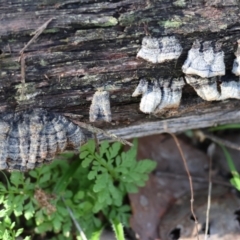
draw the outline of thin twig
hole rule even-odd
[[[209,183],[208,190],[208,197],[207,204],[206,217],[205,234],[205,240],[207,240],[208,236],[209,226],[209,216],[211,204],[211,200],[212,184],[212,177],[211,179],[212,171],[212,159],[215,148],[215,144],[213,143],[209,146],[208,150],[209,162],[209,174],[208,179]]]
[[[102,134],[110,138],[120,142],[125,145],[133,146],[133,144],[126,140],[117,136],[116,135],[103,130],[92,126],[89,124],[85,124],[87,123],[80,122],[76,120],[72,120],[73,122],[79,126],[88,130],[93,133],[100,134]]]
[[[20,54],[24,54],[23,53],[29,45],[35,41],[39,36],[47,27],[48,25],[54,18],[51,18],[42,25],[35,31],[30,35],[34,35],[31,39],[24,47],[20,52]]]
[[[61,197],[62,200],[64,204],[67,209],[67,211],[68,211],[71,218],[75,225],[75,226],[79,232],[82,239],[83,240],[87,240],[87,239],[84,233],[76,219],[71,209],[67,206],[65,201],[63,197]]]
[[[189,180],[190,190],[191,196],[190,203],[191,212],[195,222],[195,224],[197,235],[197,239],[199,240],[198,225],[198,221],[194,211],[194,207],[193,205],[194,201],[194,197],[193,184],[191,175],[187,165],[186,159],[184,155],[181,147],[179,142],[177,138],[174,134],[170,132],[165,132],[169,134],[173,137],[173,138],[176,144],[179,151],[184,164],[185,169],[187,173]]]
[[[98,137],[97,139],[97,135],[98,134],[94,133],[94,137],[96,146],[96,150],[98,154],[100,153],[99,146]]]
[[[23,53],[22,53],[20,58],[21,66],[21,83],[22,83],[20,95],[20,99],[22,100],[24,99],[25,91],[25,57]]]
[[[212,134],[206,132],[204,131],[198,130],[195,132],[202,134],[204,137],[209,139],[213,141],[214,142],[221,144],[225,146],[233,149],[240,150],[240,146],[227,140],[219,138],[220,137],[215,136]]]
[[[156,176],[160,177],[171,178],[183,180],[186,180],[187,176],[183,175],[181,175],[173,173],[169,173],[158,171],[156,172]],[[221,185],[229,188],[230,187],[234,188],[231,184],[226,182],[220,181],[213,179],[212,178],[212,183],[215,184]],[[195,182],[204,183],[208,183],[209,181],[209,180],[204,178],[198,177],[192,177],[192,181]]]

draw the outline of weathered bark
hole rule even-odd
[[[1,96],[0,111],[5,112],[11,110],[40,107],[63,113],[70,113],[77,114],[79,119],[84,122],[88,122],[90,101],[93,94],[96,89],[103,86],[110,91],[113,120],[111,124],[98,123],[98,126],[107,129],[115,129],[114,132],[126,138],[157,133],[167,130],[174,132],[190,128],[211,126],[217,124],[237,121],[239,114],[240,101],[232,100],[221,102],[205,102],[199,98],[190,86],[185,86],[183,90],[183,97],[179,110],[159,117],[145,115],[138,110],[139,99],[132,98],[131,95],[141,77],[164,77],[169,78],[182,76],[181,67],[193,42],[197,38],[204,40],[215,40],[222,39],[227,71],[225,79],[235,78],[231,71],[233,61],[235,42],[240,38],[239,11],[239,4],[237,0],[193,1],[180,0],[172,1],[139,0],[99,1],[92,0],[40,1],[26,1],[14,0],[10,2],[2,0],[0,4],[0,17],[1,21],[0,30],[0,90]],[[135,59],[143,37],[149,34],[154,37],[158,37],[166,35],[175,35],[180,41],[184,49],[182,54],[178,60],[160,64],[152,64],[140,59]],[[23,88],[19,58],[21,50],[32,37],[32,33],[51,18],[53,18],[38,39],[28,46],[24,52],[26,64],[25,69],[25,88]]]

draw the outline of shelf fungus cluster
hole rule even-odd
[[[182,87],[184,86],[184,82],[182,78],[178,79],[175,78],[171,79],[163,79],[155,80],[157,79],[151,80],[141,79],[137,87],[132,95],[134,97],[142,95],[140,106],[140,110],[145,113],[154,113],[156,114],[163,113],[171,109],[175,109],[179,107],[180,102],[182,94]]]
[[[231,98],[240,99],[240,80],[222,80],[219,78],[225,74],[224,53],[221,49],[221,44],[218,42],[216,42],[214,48],[212,42],[206,42],[200,43],[197,39],[193,44],[192,48],[189,50],[187,59],[182,67],[183,72],[187,75],[185,75],[186,82],[192,86],[201,98],[207,101],[216,101],[223,100]],[[234,61],[232,72],[238,77],[240,74],[240,69],[239,65],[240,57],[240,41],[238,41],[238,48],[235,54],[236,58]]]
[[[176,36],[167,36],[159,38],[153,38],[148,36],[143,38],[142,42],[142,46],[140,50],[136,56],[152,63],[161,63],[169,60],[178,59],[181,54],[182,50],[182,48],[179,42],[175,37]]]
[[[240,40],[238,40],[237,43],[238,43],[238,47],[236,52],[235,53],[236,59],[235,59],[233,64],[232,73],[233,73],[237,76],[240,76]]]
[[[90,122],[101,121],[111,122],[112,119],[111,114],[110,101],[109,96],[109,92],[107,91],[97,90],[99,91],[96,91],[93,97],[92,102],[90,108],[89,114],[89,118]]]
[[[37,167],[44,163],[49,163],[54,159],[55,155],[62,152],[69,147],[76,149],[85,142],[85,138],[81,128],[76,125],[60,114],[50,112],[40,109],[35,109],[21,112],[2,114],[0,118],[0,169],[25,171]]]
[[[221,49],[221,44],[220,42],[216,42],[214,47],[212,43],[213,42],[208,41],[201,43],[197,40],[193,43],[193,44],[192,48],[188,51],[188,56],[182,67],[182,72],[188,75],[195,75],[199,76],[203,78],[209,78],[217,76],[221,76],[225,75],[224,53]]]

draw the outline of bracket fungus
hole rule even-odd
[[[112,118],[111,116],[110,101],[109,96],[109,92],[100,90],[99,90],[97,91],[96,91],[93,97],[91,106],[90,107],[89,116],[90,122],[93,122],[102,120],[107,122],[111,122]]]
[[[41,109],[35,109],[22,112],[10,113],[0,115],[0,169],[25,171],[37,167],[44,163],[49,163],[54,159],[55,155],[65,150],[69,146],[73,147],[76,150],[81,144],[85,142],[85,137],[80,127],[79,127],[60,114],[48,112]]]
[[[176,36],[167,36],[159,38],[153,38],[148,36],[143,38],[142,42],[142,46],[140,50],[136,56],[152,63],[160,63],[171,60],[176,59],[178,59],[182,52],[182,48],[179,42],[175,37]]]
[[[236,52],[235,53],[236,59],[235,59],[233,64],[232,73],[233,73],[237,76],[240,76],[240,40],[238,40],[237,43],[238,43],[238,47]]]
[[[175,78],[171,79],[163,79],[148,81],[145,79],[141,79],[137,87],[132,95],[134,97],[142,94],[140,105],[140,110],[145,113],[156,113],[154,114],[162,113],[170,109],[174,109],[179,107],[180,102],[182,94],[182,87],[184,86],[184,82],[182,78],[178,79]]]
[[[200,44],[199,40],[195,40],[192,47],[188,52],[188,56],[182,67],[182,70],[185,74],[190,75],[195,75],[199,76],[203,78],[209,78],[217,76],[221,76],[225,75],[224,53],[221,49],[221,45],[223,45],[219,42],[216,42],[213,49],[213,45],[212,42],[208,41],[201,43]]]
[[[210,101],[214,101],[219,99],[220,98],[220,94],[217,88],[217,81],[216,77],[210,78],[201,78],[197,76],[186,75],[185,78],[187,83],[192,86],[197,93],[203,100]]]

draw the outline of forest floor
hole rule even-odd
[[[204,132],[200,131],[190,131],[177,135],[179,147],[182,152],[182,157],[174,139],[170,134],[157,135],[139,138],[138,145],[138,159],[152,159],[157,161],[157,167],[153,173],[149,176],[149,180],[145,187],[141,188],[137,194],[130,194],[129,197],[133,214],[131,218],[131,226],[135,233],[136,239],[147,240],[175,240],[179,239],[184,240],[206,239],[205,232],[209,233],[207,239],[214,240],[233,240],[240,239],[240,229],[239,225],[240,215],[239,207],[240,205],[239,192],[230,183],[233,179],[234,174],[240,179],[236,172],[229,169],[229,164],[222,148],[216,143],[204,137]],[[237,130],[227,130],[210,133],[222,140],[226,145],[233,144],[236,149],[240,144],[240,137]],[[240,151],[235,149],[226,148],[237,170],[240,171]],[[185,163],[186,163],[189,174],[186,172]],[[191,192],[190,180],[193,188]],[[191,206],[191,199],[194,199]],[[198,235],[196,229],[196,225],[198,229]],[[127,239],[135,239],[130,237]]]

